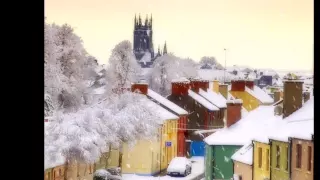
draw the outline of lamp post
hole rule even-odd
[[[227,50],[228,49],[224,48],[225,56],[225,62],[224,75],[224,85],[226,81],[225,77],[226,69],[226,54],[227,56],[226,52]]]

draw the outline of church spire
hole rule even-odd
[[[166,40],[164,46],[163,50],[163,54],[167,54],[167,49]]]
[[[148,15],[146,15],[145,24],[144,24],[147,28],[148,24]]]
[[[152,29],[152,13],[151,16],[149,23],[149,25]]]
[[[136,15],[135,13],[134,22],[134,27],[136,27],[137,23]]]
[[[142,26],[142,23],[140,13],[139,16],[139,24],[137,25]]]

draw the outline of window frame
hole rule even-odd
[[[269,171],[270,169],[270,151],[267,147],[266,152],[266,170]]]
[[[279,161],[281,161],[280,154],[281,153],[280,146],[278,145],[276,145],[276,168],[280,169],[281,165],[280,166],[281,162]]]
[[[302,165],[302,145],[300,144],[296,144],[296,167],[297,169],[301,169]]]
[[[308,155],[307,164],[308,162],[307,167],[307,171],[310,172],[312,171],[312,147],[310,146],[308,146]]]
[[[260,147],[258,147],[258,167],[261,168],[262,168],[262,148]]]

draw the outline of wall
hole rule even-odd
[[[213,178],[216,179],[229,179],[233,177],[233,163],[231,159],[231,156],[237,151],[241,148],[241,146],[227,145],[217,145],[213,146],[213,169],[212,167],[213,173]]]
[[[242,176],[242,180],[252,180],[252,166],[247,164],[242,163],[237,161],[234,161],[234,174],[237,174]]]
[[[285,142],[276,141],[272,140],[271,143],[271,179],[274,180],[289,180],[289,164],[288,160],[289,156],[289,144]],[[277,161],[277,146],[279,146],[280,150],[280,164],[279,162],[280,168],[276,167]]]
[[[292,158],[291,165],[291,180],[313,180],[313,176],[314,168],[313,170],[314,164],[313,165],[314,157],[314,143],[311,141],[301,140],[297,139],[293,139],[292,141],[291,152],[291,160]],[[296,160],[297,162],[296,153],[296,146],[297,144],[301,144],[302,146],[302,161],[301,165],[302,165],[301,169],[297,169],[296,166]],[[307,169],[308,159],[308,146],[311,146],[312,150],[312,166],[311,171],[310,173]]]
[[[65,176],[65,165],[61,165],[61,166],[54,167],[52,171],[52,179],[55,180],[64,180]]]
[[[253,163],[254,161],[253,168],[253,180],[264,180],[264,178],[269,178],[270,180],[270,145],[258,142],[254,142],[254,148],[253,153],[254,151]],[[259,165],[258,150],[260,148],[262,148],[262,156],[261,161],[262,159],[262,165],[260,169]],[[267,155],[267,150],[269,151],[269,155]],[[268,162],[269,160],[269,164]]]
[[[255,109],[259,106],[261,102],[253,96],[247,92],[245,91],[230,91],[230,94],[234,97],[240,99],[242,99],[243,103],[243,105],[242,106],[249,112]]]
[[[53,179],[52,175],[53,171],[53,168],[50,168],[45,170],[44,180],[53,180],[52,177]]]
[[[177,138],[177,131],[178,121],[176,120],[167,120],[164,124],[162,129],[161,144],[161,170],[162,170],[166,169],[168,165],[173,158],[177,156],[177,149],[178,145]],[[165,143],[170,141],[171,143],[171,147],[167,147]]]
[[[213,179],[213,146],[207,145],[209,144],[206,144],[205,153],[205,180],[209,180]]]
[[[95,170],[109,168],[113,167],[117,167],[121,166],[119,164],[120,158],[120,154],[119,150],[115,149],[111,149],[111,151],[110,152],[106,152],[101,155],[100,159],[96,162],[95,163]]]
[[[160,170],[160,163],[157,162],[160,161],[160,141],[152,140],[153,141],[147,140],[138,140],[136,144],[132,147],[129,147],[127,143],[123,144],[122,166],[122,173],[125,174],[130,174],[134,173],[140,175],[152,175],[158,173]],[[141,158],[141,155],[143,155],[143,158]]]
[[[90,164],[80,163],[73,162],[68,164],[66,170],[67,171],[66,178],[68,180],[92,180],[93,178],[94,168],[94,164]]]

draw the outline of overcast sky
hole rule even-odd
[[[123,40],[133,41],[133,31],[134,15],[140,13],[144,22],[146,14],[153,16],[153,41],[156,52],[158,45],[162,46],[166,40],[169,51],[180,57],[189,57],[197,61],[203,56],[215,56],[220,63],[224,64],[225,57],[223,49],[227,47],[227,66],[236,65],[243,65],[258,68],[270,68],[288,70],[313,70],[313,43],[314,35],[313,0],[45,0],[45,14],[48,23],[62,24],[67,23],[74,27],[77,34],[81,37],[88,52],[97,58],[101,63],[106,64],[112,49],[117,43]]]

